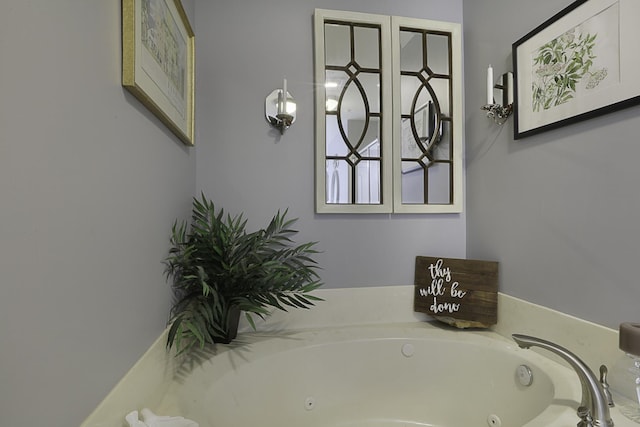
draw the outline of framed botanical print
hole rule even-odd
[[[631,106],[640,103],[640,79],[636,76],[640,65],[640,51],[637,47],[640,31],[637,19],[640,14],[640,2],[636,0],[577,0],[512,45],[515,76],[514,129],[514,138],[518,139]]]

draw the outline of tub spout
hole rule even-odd
[[[578,409],[578,415],[581,419],[578,427],[613,427],[614,424],[610,416],[608,401],[603,388],[598,379],[590,368],[577,356],[566,349],[556,344],[539,338],[518,334],[513,334],[512,337],[521,348],[528,348],[536,346],[548,350],[566,360],[577,374],[580,380],[582,388],[582,397],[580,406]]]

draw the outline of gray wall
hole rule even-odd
[[[517,141],[513,140],[513,118],[501,128],[491,124],[480,109],[485,99],[485,75],[488,64],[493,64],[496,75],[511,69],[511,44],[568,5],[572,1],[539,0],[534,3],[524,0],[470,0],[464,2],[466,118],[468,257],[495,259],[501,262],[501,290],[509,294],[614,328],[622,321],[639,321],[638,306],[640,302],[637,269],[640,246],[640,193],[637,188],[640,181],[638,130],[640,126],[640,108],[635,107]]]
[[[314,163],[313,14],[314,8],[336,9],[462,22],[462,0],[406,0],[401,2],[361,0],[347,2],[336,0],[287,0],[198,2],[196,21],[198,32],[198,128],[201,138],[197,147],[197,192],[203,191],[220,206],[233,213],[246,212],[251,228],[264,226],[270,217],[279,209],[288,207],[292,217],[299,217],[297,241],[315,240],[323,253],[318,258],[323,268],[322,276],[328,287],[403,284],[413,284],[415,255],[436,255],[464,258],[466,247],[465,215],[314,215]],[[281,137],[264,120],[264,98],[274,89],[281,87],[283,77],[288,78],[288,88],[298,103],[298,116],[295,124]]]
[[[161,262],[168,250],[168,236],[173,219],[189,213],[191,196],[195,188],[195,151],[187,149],[134,98],[121,88],[120,1],[31,0],[19,2],[3,2],[0,6],[0,291],[0,425],[9,427],[36,426],[68,427],[80,424],[164,329],[171,297]],[[194,1],[185,2],[192,14]]]
[[[479,109],[484,99],[484,72],[491,62],[497,73],[510,69],[510,43],[563,7],[555,0],[540,0],[533,6],[524,0],[472,0],[464,2],[439,0],[389,1],[288,0],[219,2],[185,0],[198,36],[197,149],[186,149],[166,128],[120,86],[120,3],[34,0],[0,6],[0,212],[0,426],[66,426],[78,425],[161,332],[171,302],[161,263],[166,254],[169,229],[174,218],[188,216],[191,193],[202,191],[231,212],[246,211],[252,227],[262,226],[278,208],[289,207],[291,215],[299,217],[300,240],[319,240],[324,279],[330,287],[412,283],[414,256],[421,253],[500,260],[501,291],[615,328],[620,321],[633,320],[640,295],[634,272],[640,239],[636,218],[640,207],[637,132],[640,108],[633,108],[516,142],[512,140],[511,120],[502,129],[490,123]],[[315,7],[353,10],[464,22],[467,173],[466,215],[320,216],[313,214],[313,111],[312,14]],[[263,119],[264,97],[286,77],[299,105],[298,121],[282,138],[272,131]]]

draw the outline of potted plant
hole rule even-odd
[[[164,260],[167,277],[171,279],[175,302],[171,308],[167,347],[176,346],[178,353],[188,351],[197,343],[202,349],[206,344],[219,343],[229,343],[236,335],[240,312],[244,311],[251,326],[255,329],[253,314],[263,318],[271,313],[269,309],[308,308],[321,298],[308,294],[322,285],[317,272],[318,267],[312,256],[317,253],[312,242],[296,245],[290,237],[298,231],[289,228],[298,219],[286,219],[287,211],[277,213],[271,220],[266,228],[251,232],[246,231],[247,220],[241,215],[232,216],[216,209],[213,203],[202,194],[200,200],[193,198],[191,223],[176,221],[172,228],[169,256]]]

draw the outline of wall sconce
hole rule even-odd
[[[296,116],[296,105],[295,101],[291,95],[287,90],[287,80],[284,78],[282,89],[277,89],[273,91],[266,97],[265,104],[265,114],[267,122],[279,130],[281,134],[294,123]]]
[[[496,124],[502,125],[513,112],[513,73],[511,72],[504,73],[498,83],[494,84],[493,75],[493,69],[490,64],[487,71],[487,104],[480,108],[487,111],[487,117],[493,119]],[[495,89],[499,90],[501,96],[498,96],[498,99],[502,99],[500,103],[496,103],[494,92]]]

